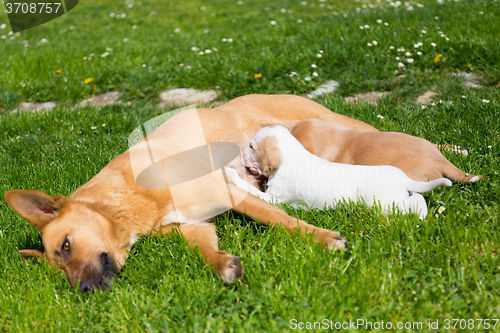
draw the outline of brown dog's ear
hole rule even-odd
[[[5,193],[5,198],[8,204],[23,218],[29,222],[39,230],[43,228],[46,224],[57,217],[61,208],[62,208],[65,202],[65,197],[61,195],[54,197],[40,191],[30,190],[13,190]]]
[[[42,248],[38,248],[40,249],[29,249],[19,250],[19,252],[23,258],[27,259],[31,257],[40,258],[44,257],[44,249]]]
[[[262,167],[265,175],[269,173],[275,168],[279,165],[281,157],[281,152],[278,147],[278,143],[276,137],[269,137],[265,139],[264,155],[261,159],[262,163]]]

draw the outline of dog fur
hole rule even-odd
[[[42,232],[43,250],[21,250],[23,256],[43,256],[55,267],[63,270],[74,289],[78,284],[82,292],[89,292],[95,288],[106,289],[113,278],[125,263],[128,251],[139,237],[156,231],[167,232],[176,229],[188,240],[191,247],[197,246],[207,263],[224,281],[231,283],[242,276],[243,269],[239,258],[219,249],[214,225],[207,222],[205,216],[225,205],[229,187],[233,196],[242,198],[232,208],[270,226],[279,225],[285,227],[289,232],[312,233],[314,239],[328,249],[345,248],[345,241],[339,233],[312,226],[305,222],[289,216],[279,209],[231,184],[227,184],[214,172],[206,177],[204,185],[183,188],[181,206],[174,205],[170,189],[145,189],[137,185],[131,163],[131,157],[134,147],[148,141],[156,140],[161,148],[168,143],[169,149],[182,149],[185,142],[198,143],[191,134],[193,124],[188,111],[182,111],[171,118],[135,146],[112,160],[96,175],[67,198],[60,196],[52,196],[36,190],[13,190],[5,193],[6,202],[22,217]],[[249,95],[235,99],[224,105],[211,109],[198,109],[197,113],[207,142],[231,142],[241,147],[247,144],[258,130],[269,125],[278,124],[291,128],[304,119],[321,118],[333,124],[369,131],[378,131],[371,126],[360,121],[332,112],[326,108],[306,98],[290,95]]]
[[[332,162],[361,165],[392,165],[402,170],[411,178],[418,181],[428,181],[443,177],[447,177],[455,181],[467,184],[480,180],[484,177],[480,175],[470,175],[458,169],[444,157],[436,146],[424,139],[406,134],[394,132],[372,132],[359,129],[347,128],[337,124],[332,124],[320,119],[309,119],[300,122],[292,128],[291,132],[305,148],[309,152],[319,157]]]
[[[427,213],[427,208],[425,200],[419,193],[430,191],[441,185],[451,186],[451,181],[445,178],[441,178],[428,182],[420,182],[410,179],[406,174],[396,167],[386,165],[378,166],[353,165],[329,162],[310,153],[301,144],[287,129],[281,126],[270,126],[258,131],[248,144],[241,149],[241,163],[252,172],[268,177],[267,191],[264,193],[245,183],[234,170],[226,169],[229,179],[236,185],[268,202],[289,203],[294,207],[315,208],[322,209],[326,206],[336,207],[340,203],[344,201],[363,202],[370,206],[380,204],[384,211],[390,212],[395,205],[405,213],[417,213],[420,219],[424,219]]]

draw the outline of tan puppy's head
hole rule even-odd
[[[278,145],[278,140],[276,135],[276,131],[287,130],[284,128],[276,126],[269,126],[258,131],[254,137],[250,140],[249,144],[241,148],[241,160],[243,165],[250,170],[250,172],[256,175],[261,175],[268,176],[274,169],[278,167],[281,159],[281,151]]]
[[[29,190],[13,190],[5,193],[6,202],[22,217],[42,232],[43,249],[31,250],[20,250],[22,257],[34,256],[39,257],[45,256],[53,267],[57,267],[63,271],[74,289],[80,280],[79,287],[80,291],[87,293],[98,287],[103,290],[108,288],[119,268],[117,263],[120,259],[113,240],[109,238],[112,234],[112,225],[107,219],[82,203],[67,200],[62,196],[54,197],[39,191]]]

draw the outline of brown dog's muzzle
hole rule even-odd
[[[104,251],[99,257],[99,267],[93,264],[90,264],[85,267],[81,276],[80,281],[79,288],[82,293],[86,293],[93,292],[97,289],[104,291],[110,287],[114,277],[118,272],[117,268],[109,254]]]

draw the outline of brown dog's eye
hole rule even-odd
[[[68,241],[65,241],[63,244],[62,249],[65,251],[69,251],[70,247],[70,245]]]
[[[250,143],[249,145],[250,149],[254,150],[253,145]]]

